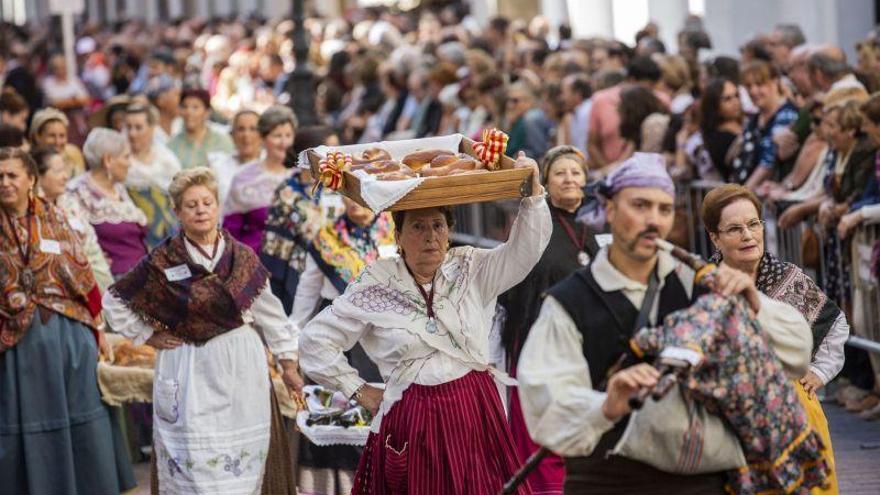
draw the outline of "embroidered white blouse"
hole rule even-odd
[[[297,359],[299,328],[288,320],[281,303],[272,293],[267,279],[264,287],[250,307],[242,316],[245,326],[253,326],[259,330],[269,351],[279,359]],[[143,345],[154,333],[153,328],[147,325],[126,306],[124,302],[109,291],[105,291],[102,301],[105,318],[109,326],[115,331],[132,340],[135,345]],[[218,246],[217,253],[213,259],[209,259],[203,255],[185,238],[185,244],[188,254],[193,261],[212,271],[221,257],[225,247],[225,240],[221,237]]]
[[[429,327],[425,304],[402,259],[381,259],[370,265],[358,280],[347,287],[346,291],[304,328],[300,337],[300,365],[309,376],[322,385],[339,390],[347,396],[352,395],[364,382],[342,353],[359,342],[368,355],[377,365],[386,383],[383,401],[372,425],[373,431],[378,431],[381,420],[410,384],[435,385],[458,379],[472,370],[490,370],[501,382],[510,380],[489,365],[489,335],[497,296],[522,280],[538,261],[549,241],[552,229],[550,213],[543,195],[523,199],[507,242],[491,250],[463,247],[450,250],[436,274],[434,307],[437,327]]]
[[[591,454],[602,435],[613,427],[614,423],[604,416],[602,409],[606,394],[593,388],[587,361],[583,354],[583,337],[567,312],[557,300],[548,295],[526,340],[518,363],[517,378],[524,417],[530,434],[535,441],[562,456],[585,456]],[[761,308],[756,317],[766,333],[777,356],[791,377],[798,378],[803,377],[809,363],[812,344],[812,334],[808,323],[798,310],[791,306],[760,294]],[[628,278],[620,272],[608,261],[607,248],[601,248],[592,266],[592,273],[598,285],[605,291],[621,290],[637,309],[641,305],[647,289],[646,285]],[[661,251],[658,255],[658,275],[661,282],[658,289],[662,289],[664,279],[671,271],[676,271],[688,295],[692,294],[694,272],[667,253]],[[651,312],[652,325],[656,320],[659,301],[656,297]]]

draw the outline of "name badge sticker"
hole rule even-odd
[[[184,264],[173,267],[164,270],[165,275],[168,281],[174,282],[191,278],[192,274],[188,266]]]
[[[52,254],[61,255],[61,248],[60,244],[57,240],[47,239],[41,239],[39,248],[41,252]]]
[[[394,258],[398,256],[397,247],[393,244],[386,244],[378,246],[378,253],[380,258]]]

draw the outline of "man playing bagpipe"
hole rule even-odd
[[[597,190],[614,240],[588,265],[549,290],[540,314],[524,346],[518,366],[519,392],[528,429],[537,443],[566,458],[565,494],[641,494],[802,493],[824,481],[825,467],[820,458],[821,442],[811,429],[791,387],[791,377],[802,376],[810,360],[811,332],[806,320],[795,308],[762,295],[749,276],[722,264],[696,284],[694,269],[656,246],[671,230],[674,218],[674,186],[660,155],[637,153],[608,176]],[[665,396],[647,400],[643,408],[633,412],[630,399],[638,393],[656,388],[661,372],[645,360],[675,351],[696,357],[689,372]]]

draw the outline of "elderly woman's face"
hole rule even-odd
[[[734,266],[753,263],[761,259],[764,253],[764,229],[758,212],[753,203],[746,199],[739,199],[728,205],[722,209],[717,233],[710,233],[710,238],[721,253],[725,261]]]
[[[59,153],[63,153],[68,140],[67,131],[67,127],[61,121],[56,120],[45,123],[36,136],[37,144],[52,147]]]
[[[583,198],[583,188],[586,183],[586,175],[583,168],[578,162],[571,158],[567,157],[562,157],[552,163],[548,172],[546,185],[552,204],[556,206],[565,205],[578,202]]]
[[[219,207],[217,198],[214,192],[204,185],[195,185],[184,191],[179,205],[176,212],[184,232],[194,237],[204,235],[217,228],[218,223]]]
[[[127,144],[124,149],[120,154],[113,156],[105,156],[103,164],[108,175],[112,182],[117,183],[125,182],[131,163],[131,152],[130,148]]]
[[[449,229],[444,215],[438,208],[426,208],[428,209],[412,210],[406,212],[398,240],[398,245],[402,250],[404,259],[412,267],[420,267],[424,269],[436,269],[443,260],[448,249],[449,241]]]
[[[19,159],[10,158],[6,160],[0,161],[0,205],[5,210],[14,213],[18,213],[27,208],[28,198],[28,194],[35,182],[35,178],[29,175],[25,166]]]

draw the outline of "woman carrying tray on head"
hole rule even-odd
[[[493,377],[505,378],[488,365],[488,335],[496,297],[523,279],[539,260],[549,240],[552,226],[536,163],[520,154],[516,166],[533,168],[533,196],[523,199],[508,241],[495,249],[447,248],[453,212],[448,206],[393,213],[401,258],[375,261],[328,307],[307,325],[300,338],[302,368],[313,380],[355,398],[363,406],[375,414],[371,434],[355,478],[353,494],[424,493],[488,494],[498,492],[519,464]],[[384,391],[368,385],[343,355],[358,342],[377,365],[387,385]],[[530,493],[526,486],[518,494]]]
[[[375,214],[367,208],[360,206],[352,200],[344,198],[345,212],[337,221],[322,228],[309,247],[304,270],[300,277],[290,319],[301,329],[318,311],[331,303],[336,298],[361,274],[365,267],[381,257],[395,254],[394,229],[390,213]],[[320,447],[304,439],[300,442],[298,480],[300,493],[307,495],[338,495],[350,493],[362,449],[354,446],[339,445]],[[366,355],[361,346],[356,344],[347,354],[348,361],[358,372],[360,376],[369,382],[382,382],[378,368]]]

